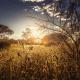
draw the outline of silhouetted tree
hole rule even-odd
[[[0,34],[6,34],[10,35],[13,34],[13,31],[7,26],[0,24]]]
[[[64,43],[65,45],[64,39],[66,42],[67,38],[65,35],[64,35],[60,33],[52,33],[50,34],[49,34],[43,37],[42,42],[43,44],[47,44],[51,46],[52,45],[58,45]]]
[[[80,18],[79,14],[80,16],[79,9],[78,10],[79,6],[78,6],[80,2],[79,0],[75,1],[77,0],[42,0],[44,1],[40,0],[41,1],[37,0],[33,1],[34,0],[26,0],[25,3],[30,5],[32,8],[33,9],[38,12],[41,13],[45,14],[47,18],[47,20],[43,20],[43,19],[38,17],[30,16],[29,17],[35,18],[41,20],[48,23],[46,24],[50,24],[49,23],[53,24],[53,28],[55,26],[59,27],[60,31],[58,31],[66,35],[70,41],[70,43],[67,42],[67,45],[72,46],[71,44],[73,44],[74,47],[73,52],[73,53],[78,54],[80,53],[79,46],[80,46],[77,41],[77,39],[80,34]],[[52,28],[47,27],[47,25],[43,26],[40,25],[40,27],[44,27],[48,29],[49,30],[53,30],[53,31],[55,30],[51,27]]]
[[[25,32],[23,32],[22,36],[26,41],[28,44],[33,44],[35,41],[35,39],[32,35],[31,29],[27,28],[26,27]]]
[[[7,26],[0,24],[0,37],[2,37],[2,38],[6,35],[12,35],[14,32]]]
[[[31,37],[31,33],[32,34],[30,29],[28,28],[27,27],[23,33],[22,32],[22,37],[27,40],[28,39]]]
[[[78,65],[80,58],[80,46],[79,42],[80,34],[80,7],[79,9],[80,5],[80,1],[78,0],[42,0],[44,1],[40,0],[34,0],[36,1],[30,0],[26,0],[25,3],[31,6],[31,8],[40,13],[46,15],[47,19],[46,20],[39,17],[35,17],[31,15],[29,17],[38,19],[39,20],[46,22],[48,24],[50,23],[53,24],[53,27],[52,27],[48,27],[47,25],[43,26],[41,25],[39,26],[44,28],[43,29],[45,28],[49,30],[55,31],[54,28],[53,28],[55,26],[59,27],[58,31],[65,35],[66,37],[67,35],[68,41],[64,40],[64,41],[69,49],[70,49],[70,52],[63,48],[61,49],[63,49],[63,53],[67,53],[67,54],[69,53],[68,59],[67,59],[69,64],[66,65],[68,65],[67,68],[69,68],[70,72],[69,70],[68,73],[70,77],[69,78],[68,76],[69,80],[75,79],[74,80],[76,79],[77,80],[76,78],[76,74],[74,78],[73,77],[72,68],[73,68],[70,63],[72,62],[70,61],[69,60],[71,55],[74,58],[71,60],[76,62],[76,66],[80,66]],[[57,78],[57,80],[62,80],[62,78],[60,79]],[[64,67],[64,66],[61,65],[61,67],[65,68]],[[60,74],[62,75],[63,72]],[[60,70],[63,71],[62,69]],[[59,76],[58,74],[57,77]],[[63,39],[63,36],[62,37]]]
[[[0,43],[0,49],[4,48],[8,48],[10,45],[11,44],[8,39],[9,39],[9,37],[5,35],[12,35],[14,32],[7,26],[0,24],[0,40],[1,38]]]

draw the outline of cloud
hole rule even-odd
[[[37,2],[41,2],[45,0],[21,0],[24,2],[28,1]]]

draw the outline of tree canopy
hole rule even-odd
[[[30,38],[32,33],[31,34],[31,30],[28,28],[27,27],[23,33],[22,32],[22,37],[26,39],[26,40]]]
[[[46,22],[51,23],[52,23],[54,28],[55,24],[57,26],[60,28],[60,32],[67,36],[70,40],[73,45],[74,42],[74,46],[76,50],[75,52],[78,53],[80,52],[79,47],[79,43],[78,45],[77,39],[79,39],[80,37],[80,0],[25,0],[25,3],[29,5],[27,6],[30,6],[33,10],[42,14],[46,15],[47,19],[48,20],[45,20],[38,18],[39,19]],[[45,28],[47,28],[48,30],[52,30],[54,31],[51,26],[51,28],[48,28],[47,26],[47,24]],[[71,44],[67,44],[70,46],[71,46]],[[31,17],[34,18],[36,17]]]
[[[27,4],[29,4],[29,7],[30,5],[32,9],[36,11],[42,13],[40,14],[45,14],[48,20],[45,20],[45,22],[49,22],[61,28],[63,31],[73,35],[74,34],[75,36],[75,33],[80,32],[80,26],[79,28],[80,22],[80,15],[79,17],[80,13],[80,7],[79,9],[80,5],[80,1],[78,0],[25,0],[26,5]],[[47,29],[47,26],[46,27]]]
[[[14,33],[13,30],[12,30],[7,26],[0,24],[0,36],[4,37],[2,36],[5,35],[3,36],[7,35],[12,35]]]
[[[0,24],[0,34],[5,34],[10,35],[14,33],[9,27],[4,25]]]

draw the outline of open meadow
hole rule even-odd
[[[79,80],[80,76],[79,77],[80,73],[80,66],[76,64],[75,60],[71,58],[68,58],[71,56],[69,55],[63,52],[65,51],[61,49],[61,45],[57,46],[56,45],[52,46],[40,45],[24,45],[24,48],[22,45],[18,45],[14,44],[16,45],[10,45],[12,46],[7,49],[4,49],[0,51],[0,80]]]

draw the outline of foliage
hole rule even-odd
[[[75,1],[77,0],[49,0],[51,1],[45,0],[41,2],[36,2],[36,1],[34,2],[30,0],[29,4],[31,6],[30,4],[32,4],[32,10],[33,9],[38,12],[41,13],[43,13],[45,16],[46,14],[47,20],[43,20],[43,19],[37,17],[39,20],[45,21],[45,25],[46,23],[48,24],[50,23],[54,25],[50,27],[50,28],[46,25],[41,26],[40,24],[41,29],[42,27],[52,31],[54,32],[55,30],[53,29],[55,25],[56,26],[59,27],[60,30],[58,31],[60,32],[68,38],[68,41],[64,40],[65,43],[69,49],[71,49],[72,52],[70,52],[77,55],[76,57],[76,61],[78,57],[80,52],[80,45],[77,41],[80,37],[80,16],[78,15],[80,15],[79,11],[80,13],[79,9],[80,10],[79,6],[80,2],[79,0]],[[28,1],[25,2],[28,3]],[[35,17],[31,17],[34,18],[35,18]]]
[[[30,38],[32,33],[31,32],[30,28],[26,28],[22,35],[22,37],[26,39],[26,40]]]
[[[11,44],[9,41],[9,37],[5,35],[12,35],[14,32],[7,26],[0,24],[0,49],[4,49],[10,47],[10,43]]]
[[[0,34],[5,34],[9,35],[13,34],[13,31],[6,26],[1,24],[0,25]]]
[[[42,42],[43,44],[54,45],[58,45],[64,43],[64,40],[67,41],[67,37],[64,35],[60,33],[52,33],[50,34],[49,34],[43,37]]]
[[[54,26],[55,26],[59,27],[61,34],[65,35],[66,36],[68,40],[66,40],[62,37],[64,36],[60,36],[60,39],[63,38],[63,40],[65,44],[66,45],[62,45],[61,43],[60,47],[61,49],[59,50],[63,52],[60,53],[60,51],[59,54],[56,56],[55,54],[54,57],[53,57],[48,60],[55,59],[52,62],[56,61],[57,65],[54,64],[54,62],[52,66],[50,62],[50,64],[46,64],[47,67],[49,66],[48,71],[47,70],[47,69],[46,67],[45,73],[42,72],[44,70],[41,71],[40,72],[46,76],[42,78],[43,75],[41,77],[36,80],[78,80],[80,79],[79,75],[80,75],[79,69],[80,65],[79,62],[80,64],[80,45],[79,41],[80,35],[80,15],[79,17],[80,13],[80,0],[45,0],[41,2],[37,2],[37,0],[33,1],[34,0],[26,1],[26,3],[30,3],[28,4],[32,7],[31,8],[37,12],[41,13],[42,15],[46,15],[47,19],[48,20],[43,20],[42,18],[36,17],[31,16],[31,18],[35,18],[40,20],[41,22],[41,20],[48,24],[50,23],[54,25],[49,28],[47,25],[40,25],[41,29],[43,26],[43,30],[45,28],[49,30],[54,32]],[[41,63],[45,62],[43,61],[46,60],[47,62],[47,58],[43,60],[42,61]],[[32,71],[34,74],[34,72],[35,67]],[[36,74],[39,74],[39,68],[38,70],[38,73]],[[41,67],[40,67],[40,70],[43,68]],[[50,54],[51,56],[53,55],[51,54]],[[38,60],[37,63],[38,65]],[[51,75],[50,75],[49,74],[53,74]],[[48,73],[47,75],[47,72],[48,72]],[[48,77],[48,75],[50,76]],[[60,57],[59,55],[60,54]],[[49,58],[49,55],[48,56]],[[47,79],[46,77],[47,76]]]
[[[5,49],[9,48],[11,43],[10,44],[9,40],[5,39],[6,40],[1,39],[3,40],[0,40],[0,49]]]

